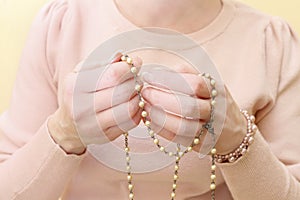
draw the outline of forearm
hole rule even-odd
[[[239,160],[231,164],[218,164],[221,170],[234,199],[251,200],[255,199],[260,200],[291,200],[300,199],[300,183],[292,175],[288,170],[287,167],[276,158],[259,132],[257,132],[254,143],[249,147],[249,151]]]
[[[58,199],[66,185],[76,171],[81,161],[84,156],[67,155],[52,139],[49,134],[45,123],[42,126],[29,142],[19,149],[7,159],[0,164],[0,175],[1,179],[0,186],[0,199],[15,199],[22,200],[20,199],[40,200],[41,198],[44,200],[48,200]]]

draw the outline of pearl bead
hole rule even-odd
[[[146,122],[145,120],[145,126],[149,127],[151,124],[151,122],[147,120]]]
[[[212,174],[211,176],[211,180],[215,180],[216,179],[216,175]]]
[[[172,187],[174,189],[178,188],[177,187],[177,184],[173,184]]]
[[[199,144],[200,140],[197,138],[195,138],[193,142],[195,145]]]
[[[174,180],[178,180],[178,176],[176,175],[174,175],[173,178]]]
[[[251,136],[248,141],[249,144],[252,144],[254,140],[253,136],[252,138]]]
[[[168,154],[171,158],[174,154],[172,152],[169,152]]]
[[[130,71],[134,74],[138,73],[137,72],[137,68],[135,67],[131,67]]]
[[[128,187],[129,190],[132,190],[133,189],[133,185],[131,184],[129,184]]]
[[[216,82],[213,78],[210,82],[211,85],[214,86],[215,86]]]
[[[162,152],[166,149],[165,148],[161,146],[160,148],[160,152],[161,150]]]
[[[215,106],[216,105],[216,101],[214,100],[212,100],[211,103],[212,106]]]
[[[139,103],[139,107],[142,108],[143,108],[145,104],[144,101],[140,101]]]
[[[171,195],[172,199],[173,198],[176,196],[175,192],[172,192]]]
[[[123,61],[125,61],[127,57],[124,55],[121,57],[122,62]]]
[[[252,126],[253,127],[251,127],[253,132],[256,132],[258,128],[257,127],[254,123]]]
[[[125,152],[129,152],[129,148],[127,146],[125,149]]]
[[[229,162],[231,163],[235,161],[236,160],[235,157],[234,158],[233,156],[229,158]]]
[[[176,171],[179,170],[179,165],[175,165],[174,168]]]
[[[127,175],[127,180],[130,181],[132,180],[132,176],[131,175]]]
[[[127,57],[126,61],[130,66],[133,62],[132,58],[128,57]]]
[[[189,146],[187,149],[188,152],[192,151],[192,147]]]
[[[211,168],[211,170],[215,171],[216,169],[216,165],[212,165]]]
[[[216,188],[216,186],[213,182],[211,185],[210,183],[210,188],[211,190],[215,190]]]
[[[214,88],[211,93],[213,97],[217,96],[217,92]]]
[[[126,161],[129,162],[130,161],[130,157],[126,157]]]
[[[142,111],[141,116],[143,117],[147,117],[148,113],[146,111]]]
[[[156,145],[159,144],[159,141],[156,137],[153,141],[155,145],[156,143]]]
[[[135,90],[139,92],[141,89],[141,85],[137,84],[136,86],[135,84]]]
[[[129,199],[132,200],[133,200],[134,194],[132,193],[129,194]]]
[[[255,118],[252,114],[250,117],[251,122],[255,123],[253,122],[255,122]]]
[[[126,167],[127,171],[130,171],[132,169],[130,168],[132,167],[128,166]]]
[[[215,149],[214,147],[211,151],[211,155],[212,153],[213,155],[217,153],[216,147]]]
[[[149,134],[152,138],[154,136],[154,132],[155,131],[151,130],[150,129]]]
[[[182,152],[178,152],[178,156],[181,157],[185,154]]]
[[[209,73],[205,73],[205,75],[203,75],[207,78],[210,78],[210,74]]]

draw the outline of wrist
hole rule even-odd
[[[63,128],[58,120],[53,116],[51,116],[48,121],[47,125],[49,133],[55,143],[59,145],[67,154],[73,154],[80,155],[84,153],[86,149],[85,145],[82,143],[77,133],[76,129],[71,126],[70,128],[70,126]]]
[[[220,153],[216,154],[216,151],[212,152],[216,162],[219,163],[233,163],[244,155],[246,154],[249,149],[249,146],[253,143],[254,139],[254,137],[257,131],[257,127],[254,122],[255,122],[255,117],[251,115],[249,115],[247,111],[243,110],[241,110],[241,112],[244,116],[247,121],[246,135],[244,137],[242,141],[239,145],[237,145],[239,146],[229,153],[225,154]]]

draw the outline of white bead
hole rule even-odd
[[[211,103],[212,106],[215,106],[216,104],[216,100],[212,100]]]
[[[172,152],[169,152],[168,154],[171,158],[174,154]]]
[[[178,188],[177,187],[177,184],[173,184],[172,187],[174,189]]]
[[[139,107],[142,108],[143,108],[145,104],[144,101],[140,101],[139,103]]]
[[[255,118],[252,114],[250,117],[251,122],[255,123],[253,122],[255,122]]]
[[[234,158],[233,156],[229,158],[229,162],[231,163],[235,161],[236,160],[235,157]]]
[[[172,199],[173,198],[177,195],[173,192],[171,194]]]
[[[155,131],[151,130],[150,129],[149,134],[151,137],[154,136],[154,132]]]
[[[216,189],[216,185],[213,183],[210,184],[210,189],[213,190],[215,190]]]
[[[175,174],[173,177],[174,180],[178,180],[178,176]]]
[[[212,165],[211,168],[211,170],[215,171],[216,169],[216,165]]]
[[[160,148],[160,152],[161,150],[162,152],[166,149],[165,148],[161,146]]]
[[[178,152],[179,157],[181,157],[185,154],[183,152]]]
[[[132,190],[133,189],[133,185],[131,184],[129,184],[128,187],[129,190]]]
[[[143,117],[147,117],[148,113],[146,111],[142,111],[141,116]]]
[[[141,89],[141,85],[137,84],[136,86],[135,84],[135,90],[139,92]]]
[[[217,151],[214,147],[211,151],[211,155],[212,153],[213,155],[217,153]]]
[[[205,73],[205,75],[203,75],[207,78],[210,78],[210,74],[209,73]]]
[[[213,97],[217,96],[217,92],[214,88],[211,93]]]
[[[187,149],[188,152],[192,151],[192,147],[189,146]]]
[[[255,133],[257,130],[258,129],[256,125],[254,123],[252,126],[252,131]]]
[[[147,120],[146,122],[145,120],[145,126],[149,127],[151,124],[151,122]]]
[[[136,74],[137,72],[137,68],[135,67],[131,67],[130,70],[133,74]]]
[[[126,167],[127,171],[130,171],[132,169],[130,168],[132,167],[128,166]]]
[[[132,58],[128,57],[127,58],[126,62],[131,65],[133,61]]]
[[[215,86],[216,82],[213,78],[210,82],[211,85],[214,86]]]
[[[130,161],[130,157],[126,157],[126,161],[129,162]]]
[[[131,175],[127,175],[127,180],[130,181],[132,180],[132,176]]]
[[[199,144],[200,140],[197,138],[195,138],[193,142],[195,145]]]
[[[176,171],[179,169],[179,165],[175,165],[174,168]]]
[[[124,54],[121,58],[122,61],[125,61],[126,60],[126,56]]]
[[[155,145],[156,143],[156,146],[159,142],[159,141],[156,137],[153,141]]]
[[[129,199],[132,200],[133,200],[134,194],[132,193],[129,194]]]
[[[251,136],[248,141],[249,144],[252,144],[254,140],[253,136],[252,138]]]
[[[216,179],[216,175],[212,174],[210,178],[212,179],[210,180],[215,180]]]

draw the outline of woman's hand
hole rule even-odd
[[[83,85],[91,80],[85,80],[80,83],[76,82],[81,73],[87,73],[85,77],[93,76],[97,69],[83,69],[78,72],[71,72],[66,76],[62,93],[62,100],[58,110],[50,118],[48,122],[48,129],[55,142],[61,146],[67,153],[82,154],[85,150],[86,143],[105,143],[113,140],[122,134],[138,125],[141,119],[141,110],[138,105],[139,99],[137,95],[134,91],[135,82],[133,76],[130,72],[130,66],[125,62],[120,62],[121,53],[119,54],[102,74],[93,90],[88,89]],[[133,61],[135,66],[140,70],[141,62],[140,58],[134,58]],[[87,98],[93,98],[93,103],[89,105]],[[85,140],[83,145],[82,138]]]
[[[142,78],[148,85],[143,87],[142,95],[146,102],[145,109],[150,115],[152,129],[166,139],[171,140],[186,146],[189,146],[195,136],[200,130],[203,124],[209,121],[211,109],[210,86],[203,77],[187,69],[180,69],[179,73],[173,71],[153,69],[151,72],[145,72]],[[217,94],[225,97],[227,112],[222,114],[227,116],[220,116],[216,115],[216,117],[225,117],[225,123],[223,127],[221,135],[216,145],[219,154],[229,153],[240,145],[246,133],[246,121],[241,113],[239,108],[225,87],[225,94]],[[198,151],[201,146],[201,142],[193,149]]]

